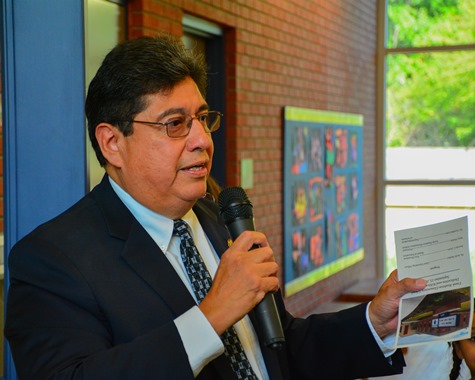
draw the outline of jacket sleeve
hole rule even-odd
[[[350,379],[401,374],[405,363],[400,349],[389,359],[384,356],[373,336],[366,321],[366,303],[336,313],[314,314],[304,319],[293,317],[288,313],[281,314],[286,340],[286,349],[290,372],[293,378],[304,380],[309,379]]]
[[[276,293],[275,298],[280,314],[286,340],[285,348],[280,352],[266,348],[261,340],[261,347],[271,378],[287,378],[303,380],[325,379],[338,380],[351,379],[374,376],[383,376],[401,373],[405,364],[402,354],[399,349],[390,359],[385,358],[366,323],[366,303],[337,313],[314,315],[304,319],[296,318],[286,311],[281,293]],[[212,241],[216,249],[218,239]],[[254,323],[259,335],[258,323]],[[195,210],[198,216],[203,213]],[[207,229],[212,232],[216,227]],[[214,207],[208,206],[207,211]],[[215,220],[221,220],[216,215]],[[274,372],[275,367],[280,369]]]
[[[29,238],[19,243],[11,252],[9,261],[11,278],[11,284],[8,297],[5,335],[10,344],[15,365],[20,379],[131,379],[193,379],[193,374],[177,330],[172,320],[133,338],[129,341],[119,342],[113,331],[118,327],[100,306],[100,302],[93,293],[83,275],[68,258],[52,245],[39,239]],[[127,313],[126,299],[122,301],[124,313]],[[130,325],[135,324],[134,319],[130,318]]]

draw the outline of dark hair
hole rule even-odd
[[[211,176],[210,175],[207,179],[207,196],[214,201],[217,202],[219,195],[222,190],[222,189],[218,182]]]
[[[449,346],[452,346],[452,355],[453,365],[451,371],[449,375],[449,380],[455,380],[459,377],[462,360],[458,356],[456,352],[455,345],[459,343],[457,342],[448,342]]]
[[[100,164],[104,166],[107,162],[102,153],[95,136],[95,130],[98,124],[105,122],[114,125],[126,136],[131,135],[133,131],[132,123],[126,122],[134,119],[135,115],[144,110],[147,106],[144,96],[159,93],[165,93],[171,90],[179,83],[189,77],[195,81],[203,97],[205,97],[207,81],[207,76],[204,58],[200,55],[195,54],[184,46],[180,39],[169,35],[162,34],[155,37],[141,37],[126,41],[118,45],[108,53],[90,84],[85,104],[85,110],[88,123],[88,131],[90,140]]]

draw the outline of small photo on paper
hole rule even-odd
[[[469,328],[471,315],[471,287],[466,287],[448,291],[435,293],[403,299],[400,306],[400,314],[401,318],[398,341],[398,346],[403,347],[416,344],[465,339],[470,337],[471,332]]]

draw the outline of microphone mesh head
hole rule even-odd
[[[218,202],[220,213],[223,218],[225,223],[227,224],[237,219],[246,218],[253,218],[252,205],[245,192],[241,187],[230,187],[222,190],[218,198]]]

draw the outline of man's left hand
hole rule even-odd
[[[375,297],[371,302],[369,306],[369,317],[372,325],[379,337],[382,338],[396,331],[398,322],[398,316],[399,302],[402,296],[411,292],[418,292],[426,287],[426,282],[423,278],[417,279],[406,278],[399,281],[397,275],[397,270],[394,270],[383,284]]]

